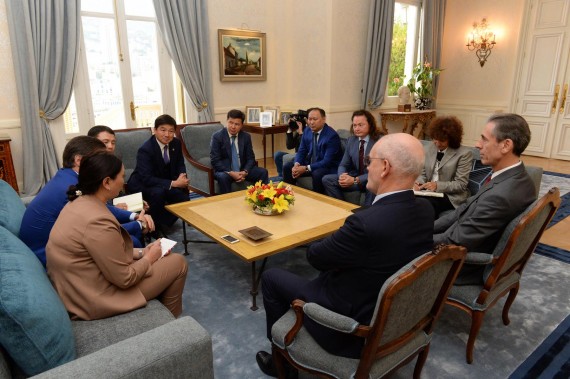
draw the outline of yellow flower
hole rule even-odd
[[[276,193],[276,191],[274,187],[270,187],[270,188],[263,190],[261,194],[266,198],[273,199]]]
[[[280,195],[279,197],[274,199],[275,203],[274,201],[273,209],[277,210],[280,214],[281,213],[285,210],[289,210],[289,204],[287,200],[285,199],[284,195]]]

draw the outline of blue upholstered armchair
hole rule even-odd
[[[467,344],[466,359],[468,363],[472,363],[475,340],[482,325],[484,315],[499,299],[508,294],[502,313],[502,318],[505,325],[510,323],[508,312],[515,299],[519,289],[519,282],[524,268],[528,260],[535,249],[545,229],[560,205],[560,194],[558,188],[552,188],[544,196],[528,206],[526,210],[508,224],[492,254],[468,252],[465,261],[465,265],[484,266],[484,271],[482,277],[463,277],[463,272],[451,290],[446,303],[467,312],[472,318],[472,323]],[[478,280],[479,284],[460,285],[463,283],[476,283]]]
[[[424,254],[406,265],[389,278],[381,287],[371,325],[362,325],[350,318],[333,312],[317,304],[295,300],[291,309],[272,326],[272,346],[273,356],[279,370],[283,373],[283,359],[287,359],[295,367],[324,377],[339,378],[379,378],[385,376],[418,356],[413,378],[419,378],[428,354],[432,332],[450,288],[460,269],[465,255],[465,248],[454,246],[444,246],[435,251]],[[303,326],[303,318],[306,316],[327,327],[364,338],[365,343],[360,359],[353,359],[332,355],[319,346]]]

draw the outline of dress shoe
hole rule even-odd
[[[261,371],[265,374],[272,377],[278,377],[277,369],[273,361],[273,357],[270,353],[263,351],[259,351],[256,355],[256,360]],[[297,369],[292,366],[286,361],[284,359],[284,365],[286,377],[288,379],[298,379],[298,373]]]
[[[273,377],[277,377],[277,370],[274,364],[272,355],[270,353],[263,351],[259,351],[256,355],[256,360],[259,367],[262,372],[267,375]]]

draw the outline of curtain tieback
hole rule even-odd
[[[197,111],[200,112],[204,110],[204,109],[208,107],[208,103],[205,101],[204,100],[198,108],[197,106]]]
[[[39,111],[39,117],[45,120],[47,120],[46,116],[45,111],[44,112],[41,108]]]

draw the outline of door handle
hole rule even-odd
[[[559,112],[561,114],[565,113],[564,112],[565,105],[567,92],[568,90],[568,84],[566,84],[565,83],[564,88],[560,103]]]
[[[135,106],[133,101],[130,102],[130,107],[131,119],[134,121],[136,121],[136,115],[135,111],[138,106]]]
[[[555,87],[554,99],[552,105],[551,112],[553,115],[556,111],[556,107],[558,102],[558,98],[560,87],[559,83],[558,85],[557,83]],[[132,107],[132,102],[131,105]]]

